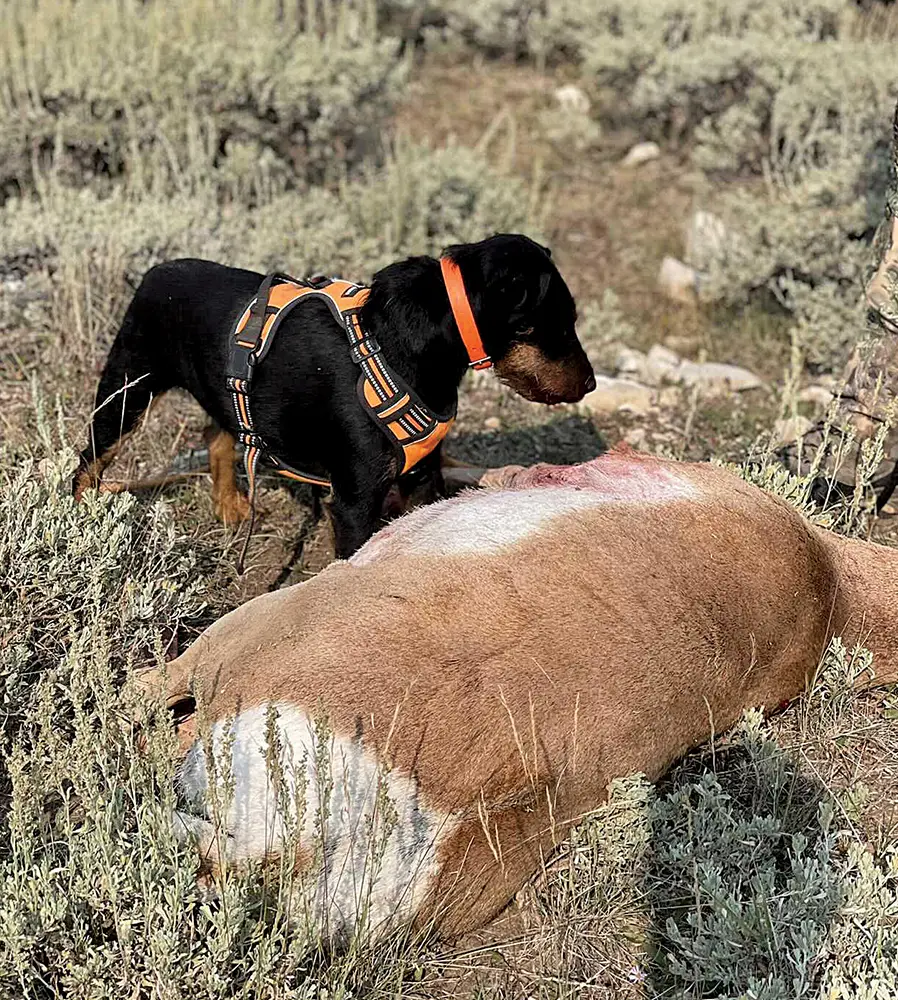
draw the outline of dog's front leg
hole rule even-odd
[[[365,543],[378,528],[384,501],[393,482],[389,479],[366,483],[339,480],[335,477],[333,483],[333,498],[330,508],[334,531],[336,558],[346,559]]]
[[[235,437],[214,423],[203,432],[209,449],[210,468],[212,479],[212,497],[216,516],[226,525],[238,523],[248,518],[250,514],[250,505],[247,497],[237,489],[235,469]]]

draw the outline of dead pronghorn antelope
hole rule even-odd
[[[510,900],[572,823],[603,801],[610,780],[637,771],[656,778],[685,751],[732,724],[750,706],[778,707],[804,690],[831,635],[863,641],[874,652],[878,683],[898,679],[898,551],[841,538],[812,526],[788,505],[716,467],[613,454],[581,466],[498,470],[486,476],[494,487],[423,508],[386,527],[353,556],[303,584],[259,597],[214,623],[168,670],[164,698],[173,706],[201,687],[214,748],[228,747],[231,799],[217,830],[208,802],[225,778],[207,782],[207,753],[187,722],[180,732],[187,749],[179,774],[184,806],[177,816],[215,868],[224,861],[279,856],[287,845],[308,877],[304,892],[327,935],[340,937],[363,921],[376,934],[400,923],[432,920],[446,937],[486,923]],[[281,792],[274,792],[269,748],[276,728]],[[382,830],[376,863],[365,840]],[[324,736],[317,721],[324,712],[331,728]]]

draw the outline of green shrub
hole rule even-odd
[[[898,975],[898,864],[891,849],[880,856],[869,853],[859,837],[836,823],[836,802],[776,743],[758,713],[753,712],[709,755],[683,763],[657,788],[635,777],[613,784],[609,804],[575,832],[539,890],[539,899],[549,919],[552,969],[585,984],[608,966],[609,937],[642,942],[613,960],[611,982],[629,976],[631,982],[646,981],[648,995],[678,998],[722,997],[791,1000],[798,998],[887,998]],[[827,654],[823,673],[838,674],[839,647],[833,646]]]
[[[338,0],[318,5],[267,0],[233,3],[228,0],[9,0],[4,9],[4,30],[0,35],[0,110],[8,123],[0,140],[0,189],[33,185],[35,164],[52,164],[60,176],[78,185],[95,177],[126,175],[138,182],[149,167],[175,187],[184,173],[209,174],[226,189],[251,165],[280,187],[342,175],[375,148],[406,71],[395,40],[377,35],[373,4]]]
[[[198,881],[200,859],[194,847],[183,844],[172,818],[178,803],[175,770],[178,747],[166,712],[156,713],[126,681],[133,668],[161,661],[164,648],[181,627],[200,625],[206,583],[193,548],[175,528],[167,504],[142,504],[130,496],[93,495],[77,505],[68,494],[67,475],[73,456],[53,439],[40,418],[48,457],[36,461],[0,452],[0,752],[0,996],[45,1000],[49,997],[104,998],[273,998],[351,995],[356,979],[393,995],[406,972],[406,951],[393,941],[382,948],[377,961],[361,946],[337,962],[323,964],[314,927],[294,908],[300,884],[289,861],[225,873],[212,893]],[[144,718],[138,741],[132,720]]]
[[[137,658],[152,662],[156,645],[163,633],[171,639],[183,624],[197,618],[203,608],[195,550],[176,530],[168,508],[163,504],[142,505],[132,496],[91,495],[77,505],[70,495],[66,471],[74,464],[67,448],[58,459],[37,464],[34,458],[20,455],[14,465],[8,452],[0,465],[0,614],[0,716],[17,726],[30,711],[32,686],[45,671],[54,670],[61,685],[67,682],[70,669],[69,651],[76,645],[103,647],[118,667]]]
[[[836,0],[801,5],[785,0],[741,0],[737,3],[644,0],[633,4],[603,3],[592,24],[583,28],[582,72],[585,80],[614,93],[612,113],[662,141],[687,144],[692,163],[719,176],[757,175],[764,181],[718,196],[716,206],[729,226],[725,255],[713,266],[706,294],[739,305],[761,288],[796,317],[795,333],[813,370],[839,371],[862,330],[859,293],[869,254],[869,238],[879,221],[888,169],[888,124],[898,91],[893,72],[894,52],[889,40],[856,38],[852,5]]]
[[[796,319],[795,333],[813,370],[839,371],[862,330],[858,291],[867,262],[869,240],[880,219],[888,167],[888,123],[898,95],[892,40],[858,31],[857,12],[847,0],[738,0],[734,3],[717,0],[542,0],[484,0],[477,4],[441,4],[445,33],[491,52],[505,39],[505,51],[544,60],[564,59],[577,65],[583,86],[594,94],[603,122],[639,129],[641,137],[684,148],[694,165],[722,179],[751,177],[754,183],[717,199],[732,234],[725,258],[716,263],[705,293],[731,304],[742,304],[760,288],[773,295]]]
[[[302,274],[321,270],[368,279],[376,269],[405,254],[434,253],[449,243],[477,239],[499,230],[539,230],[542,219],[536,206],[539,193],[491,167],[483,157],[464,147],[451,146],[437,150],[401,143],[382,168],[368,169],[360,179],[347,182],[336,191],[323,187],[274,195],[251,211],[234,204],[221,204],[205,190],[179,192],[163,202],[148,193],[134,193],[121,186],[104,195],[86,189],[75,194],[51,182],[40,199],[10,199],[0,211],[0,262],[29,257],[57,270],[66,260],[115,256],[133,279],[158,260],[185,254],[207,256],[237,265],[261,268],[275,265]]]

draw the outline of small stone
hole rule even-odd
[[[629,445],[635,449],[639,449],[644,446],[647,438],[646,430],[641,427],[633,427],[624,436],[623,440]]]
[[[501,419],[495,416],[491,416],[486,419],[483,425],[486,430],[495,431],[501,430],[502,424]]]
[[[695,350],[699,344],[698,338],[694,335],[684,334],[672,334],[664,338],[663,345],[673,351],[681,355]]]
[[[640,142],[631,147],[621,162],[622,167],[633,168],[640,166],[645,163],[660,157],[661,151],[657,143],[653,142]]]
[[[641,378],[644,371],[646,360],[646,355],[640,351],[626,347],[622,347],[618,352],[614,364],[614,369],[618,375],[631,376],[635,376],[636,382]]]
[[[832,392],[823,385],[809,385],[798,394],[798,402],[813,404],[821,409],[825,409],[830,406],[834,397]]]
[[[665,256],[662,262],[658,277],[658,285],[663,294],[675,301],[688,304],[694,304],[697,299],[697,275],[694,269],[673,257]]]
[[[777,420],[773,430],[773,446],[777,447],[792,443],[810,431],[814,426],[813,422],[807,418],[801,415]]]
[[[564,111],[587,115],[591,105],[588,97],[581,88],[573,84],[558,87],[554,92],[555,99]]]
[[[596,376],[597,386],[595,390],[584,397],[582,404],[591,412],[598,415],[607,415],[625,408],[631,412],[642,415],[650,411],[653,405],[654,393],[650,387],[629,380]]]
[[[763,387],[764,383],[755,373],[738,366],[713,362],[697,363],[683,360],[678,371],[678,378],[685,385],[698,387],[700,391],[707,393],[717,393],[729,391],[741,392]]]
[[[673,382],[678,381],[678,372],[681,365],[681,358],[673,351],[660,344],[655,344],[649,351],[645,361],[644,372],[644,381],[650,385],[659,385],[666,382]]]

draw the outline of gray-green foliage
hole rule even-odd
[[[0,107],[6,122],[0,142],[0,187],[32,184],[35,164],[51,162],[67,180],[79,183],[96,174],[138,176],[150,166],[175,186],[184,170],[210,172],[224,189],[237,180],[248,163],[281,186],[341,173],[372,151],[406,73],[395,39],[378,36],[372,3],[289,3],[267,0],[233,3],[228,0],[73,0],[11,0],[4,7],[0,47]]]
[[[130,496],[89,496],[76,505],[66,488],[71,455],[47,434],[44,458],[14,463],[0,452],[0,720],[0,997],[76,997],[94,1000],[210,998],[299,998],[350,994],[356,976],[375,989],[394,993],[405,971],[403,955],[374,964],[363,947],[331,965],[321,965],[313,926],[296,905],[300,885],[289,850],[283,862],[223,873],[214,892],[198,881],[200,855],[180,838],[172,815],[179,802],[174,774],[178,747],[166,712],[157,712],[126,680],[132,667],[159,661],[174,629],[200,624],[204,583],[191,547],[175,529],[168,505],[140,503]],[[322,767],[329,757],[328,731],[318,728]],[[279,790],[277,748],[273,740],[269,765]],[[142,717],[139,739],[133,722]]]
[[[616,933],[647,934],[639,953],[630,955],[637,978],[647,977],[648,994],[681,998],[722,997],[788,1000],[799,998],[887,998],[898,975],[898,939],[895,916],[898,905],[898,865],[891,850],[878,857],[867,851],[858,835],[840,823],[837,803],[778,746],[757,712],[751,712],[710,758],[683,765],[658,789],[637,778],[613,784],[609,804],[576,832],[566,847],[565,863],[555,867],[539,893],[547,914],[566,917],[563,955],[595,954],[602,942],[591,941],[591,920],[606,921],[609,908],[618,913]],[[827,653],[823,672],[840,683],[845,650],[836,643]],[[565,971],[572,976],[587,977],[593,969],[569,965]]]
[[[119,667],[137,657],[150,660],[163,631],[169,637],[203,610],[195,550],[177,532],[169,509],[163,505],[140,505],[133,496],[92,495],[77,505],[70,495],[66,473],[72,454],[64,449],[61,458],[38,461],[32,456],[0,454],[0,637],[0,716],[7,726],[18,726],[31,710],[33,686],[44,671],[52,671],[61,686],[68,682],[72,668],[71,649],[76,646],[87,652],[104,649]]]
[[[497,230],[538,229],[539,219],[525,185],[491,168],[483,157],[461,146],[435,150],[401,144],[382,168],[368,169],[362,178],[344,183],[336,190],[326,187],[275,194],[251,210],[219,202],[202,189],[175,193],[164,202],[121,186],[104,195],[85,189],[74,195],[62,186],[49,185],[40,199],[10,199],[0,211],[0,260],[30,257],[58,265],[66,258],[120,254],[135,276],[158,260],[185,254],[203,255],[250,267],[280,266],[301,274],[318,269],[363,278],[402,254],[437,252],[447,244],[478,238]]]
[[[583,70],[585,78],[625,96],[617,111],[643,120],[650,131],[662,138],[694,138],[697,163],[716,169],[760,169],[767,158],[792,169],[826,155],[839,133],[856,128],[855,111],[861,111],[864,121],[879,110],[883,95],[894,89],[889,72],[888,46],[856,42],[849,37],[850,5],[837,0],[799,5],[788,0],[739,0],[735,3],[638,0],[634,3],[601,3],[591,24],[584,17]]]
[[[577,330],[580,339],[594,368],[598,371],[608,371],[612,369],[616,354],[621,346],[632,343],[635,336],[635,328],[621,308],[616,294],[610,289],[606,289],[601,300],[590,300],[579,311]]]
[[[664,954],[661,960],[662,977],[671,979],[683,996],[746,995],[769,1000],[818,996],[827,936],[845,895],[836,862],[837,836],[831,807],[762,730],[757,715],[736,736],[745,749],[745,758],[692,778],[658,800],[652,816],[652,841],[645,862],[657,929]]]
[[[888,162],[889,122],[898,92],[894,66],[894,41],[859,31],[857,11],[847,0],[735,0],[519,0],[483,0],[473,3],[441,3],[443,32],[492,52],[505,38],[505,51],[573,62],[604,123],[623,123],[649,138],[684,148],[695,165],[719,179],[752,178],[750,186],[718,199],[731,233],[726,255],[717,263],[703,294],[739,304],[759,288],[773,294],[796,319],[795,332],[809,363],[817,369],[838,370],[863,329],[859,322],[858,292],[869,254],[869,238],[881,217]]]
[[[734,304],[744,303],[759,290],[772,297],[795,318],[794,335],[808,363],[817,370],[838,370],[863,331],[862,289],[872,255],[868,237],[881,219],[884,169],[872,170],[871,166],[886,159],[876,145],[887,130],[887,117],[883,117],[878,132],[869,131],[866,142],[846,151],[841,161],[832,167],[813,168],[796,180],[767,180],[760,190],[739,190],[719,196],[718,207],[730,231],[724,252],[712,264],[704,293]]]
[[[762,174],[763,182],[717,199],[730,233],[725,253],[714,269],[707,293],[737,303],[760,288],[772,294],[796,317],[796,334],[809,362],[816,368],[838,370],[863,329],[859,321],[859,293],[869,253],[869,237],[881,217],[887,167],[888,125],[898,89],[894,73],[894,47],[889,41],[854,38],[851,6],[836,0],[811,5],[769,0],[731,4],[645,1],[619,9],[614,29],[592,34],[583,55],[583,74],[628,95],[622,112],[643,122],[646,133],[670,140],[688,140],[694,164],[712,172]]]

